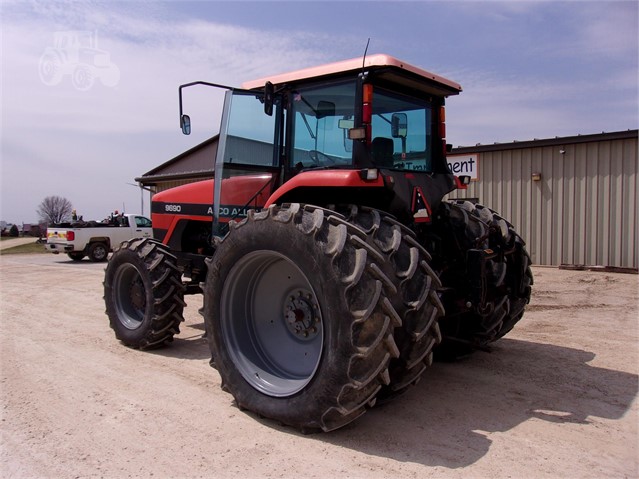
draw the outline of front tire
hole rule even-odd
[[[91,244],[88,251],[88,256],[92,262],[103,262],[108,260],[109,249],[105,243],[100,242],[96,242]]]
[[[376,263],[384,259],[375,248],[367,244],[365,234],[335,213],[315,207],[293,204],[286,206],[273,206],[259,213],[251,211],[242,223],[232,223],[228,236],[222,241],[209,265],[204,294],[205,318],[212,355],[222,380],[222,388],[233,395],[238,406],[306,432],[335,430],[356,419],[372,405],[381,387],[389,382],[388,361],[399,354],[393,335],[397,314],[386,296],[396,291],[390,279],[385,276]]]
[[[176,265],[176,259],[162,243],[146,238],[126,241],[115,251],[105,270],[104,291],[104,298],[108,317],[115,336],[127,346],[138,349],[154,349],[172,341],[174,335],[179,333],[179,324],[183,321],[184,295],[184,287],[181,281],[181,274]]]

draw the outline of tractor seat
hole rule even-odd
[[[393,155],[394,149],[394,143],[391,138],[381,137],[377,137],[372,140],[371,149],[371,154],[373,163],[381,167],[393,167],[394,165]]]

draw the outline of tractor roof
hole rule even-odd
[[[377,54],[368,56],[356,58],[308,68],[278,75],[273,75],[246,82],[241,86],[246,89],[262,89],[268,80],[275,85],[280,85],[286,83],[297,83],[306,80],[313,80],[323,77],[339,76],[351,72],[361,71],[363,69],[370,71],[384,69],[390,72],[400,73],[418,80],[422,79],[440,92],[446,95],[457,94],[462,90],[461,86],[457,83],[440,76],[417,67],[385,54]]]

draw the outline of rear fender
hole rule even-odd
[[[370,192],[371,196],[385,187],[384,179],[380,171],[374,179],[368,180],[363,178],[365,170],[346,170],[332,169],[328,170],[305,171],[298,174],[279,188],[269,197],[264,206],[267,207],[273,204],[278,204],[295,202],[310,203],[320,206],[326,204],[353,201],[358,197]],[[348,200],[351,196],[353,200]]]
[[[105,244],[108,249],[111,249],[111,245],[110,238],[108,237],[91,237],[87,243],[86,247],[86,251],[92,244],[97,243],[101,243]]]

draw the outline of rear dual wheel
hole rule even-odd
[[[506,274],[504,282],[509,304],[508,312],[494,332],[494,340],[501,338],[510,331],[523,316],[525,307],[530,300],[533,282],[532,271],[530,267],[532,261],[525,247],[525,242],[516,232],[513,225],[501,217],[498,213],[487,207],[476,204],[474,214],[480,217],[490,227],[497,227],[502,232],[503,260],[506,266]]]
[[[398,293],[389,298],[398,314],[401,325],[395,329],[394,333],[396,342],[400,351],[400,356],[391,360],[390,369],[390,383],[382,388],[378,396],[378,403],[384,403],[403,393],[418,382],[424,372],[432,363],[434,347],[440,343],[442,339],[438,321],[445,312],[437,291],[441,284],[437,275],[430,267],[431,258],[428,252],[416,241],[415,234],[388,214],[381,211],[361,206],[350,205],[336,208],[350,222],[364,230],[369,240],[384,256],[385,260],[381,265],[388,277],[392,279]]]
[[[470,353],[474,350],[484,348],[510,331],[523,315],[525,306],[529,302],[533,280],[530,265],[530,259],[522,239],[514,230],[513,226],[487,207],[459,200],[442,203],[434,227],[441,244],[436,268],[440,273],[446,314],[440,322],[444,342],[436,350],[436,354],[444,359],[453,359]],[[479,305],[472,297],[470,279],[474,273],[468,269],[468,251],[477,250],[499,251],[497,256],[486,261],[484,275],[480,278],[484,285],[482,297],[484,304]]]
[[[397,292],[392,280],[378,267],[385,259],[376,248],[368,244],[364,233],[335,213],[315,207],[294,204],[272,207],[260,212],[251,211],[242,223],[232,223],[229,234],[221,243],[209,264],[204,294],[204,310],[211,351],[222,380],[222,388],[233,395],[238,406],[306,432],[336,429],[359,417],[373,404],[380,389],[390,383],[389,370],[390,359],[400,356],[393,335],[398,316],[389,298]]]

